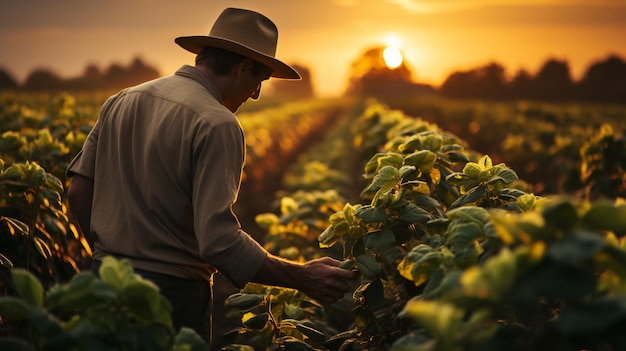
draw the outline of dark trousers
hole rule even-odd
[[[158,286],[162,295],[169,301],[172,307],[172,322],[177,333],[181,327],[188,327],[194,330],[210,345],[211,335],[212,282],[185,279],[148,271],[134,269],[134,271],[145,279],[150,280]],[[91,270],[97,277],[101,262],[93,260]]]

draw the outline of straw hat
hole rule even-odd
[[[175,42],[183,48],[193,53],[197,54],[206,46],[221,48],[244,56],[259,62],[273,69],[272,77],[291,79],[301,79],[300,75],[290,66],[275,58],[278,35],[277,28],[273,22],[262,14],[249,10],[233,8],[227,8],[220,15],[215,22],[208,36],[187,36],[175,38]]]

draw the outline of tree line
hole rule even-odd
[[[523,69],[518,71],[512,79],[506,79],[505,68],[500,64],[493,62],[481,67],[461,72],[452,73],[439,88],[440,94],[447,97],[498,100],[524,99],[546,101],[576,101],[618,103],[626,103],[626,62],[621,58],[615,55],[611,55],[605,59],[594,63],[589,66],[580,80],[574,81],[571,75],[568,62],[564,60],[550,59],[545,62],[538,72],[534,75]]]
[[[523,69],[518,71],[512,78],[508,78],[504,66],[496,62],[465,71],[457,71],[450,74],[439,87],[413,82],[411,68],[404,62],[397,68],[391,69],[386,66],[382,54],[384,47],[374,47],[366,51],[352,64],[349,84],[346,94],[353,95],[375,96],[383,99],[422,95],[440,95],[445,97],[487,100],[529,100],[562,102],[571,101],[614,103],[626,103],[626,62],[618,55],[610,55],[605,59],[594,62],[589,66],[580,80],[573,81],[568,62],[564,60],[548,59],[535,75]]]
[[[507,76],[505,67],[497,62],[492,62],[480,67],[464,71],[452,72],[439,87],[416,83],[411,80],[411,69],[404,64],[398,69],[388,69],[377,56],[382,54],[382,48],[368,49],[353,65],[347,95],[366,95],[382,97],[403,95],[438,94],[446,97],[491,100],[518,100],[522,99],[544,101],[578,101],[612,103],[626,103],[626,61],[617,55],[611,55],[590,65],[580,80],[574,82],[567,60],[548,59],[535,75],[521,68],[510,80]],[[141,58],[137,57],[127,66],[113,64],[103,70],[92,64],[87,66],[82,75],[74,78],[63,79],[50,70],[37,69],[30,74],[21,86],[7,71],[0,69],[0,90],[52,91],[116,90],[143,82],[160,76],[157,69],[146,64]],[[271,91],[275,95],[290,97],[308,97],[314,95],[309,72],[306,67],[298,66],[299,71],[304,72],[303,79],[297,87],[293,84],[276,84]]]
[[[52,71],[47,69],[36,69],[29,74],[24,83],[20,85],[6,70],[0,69],[0,90],[46,91],[73,91],[106,90],[116,90],[152,79],[158,78],[160,74],[157,69],[147,64],[141,58],[135,57],[128,66],[115,63],[102,70],[94,64],[87,65],[82,75],[71,78],[63,78]]]

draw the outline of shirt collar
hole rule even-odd
[[[175,74],[181,76],[193,79],[203,85],[207,89],[210,94],[214,96],[217,101],[223,105],[223,101],[221,96],[218,91],[214,85],[201,71],[194,67],[189,65],[184,65],[176,71]]]

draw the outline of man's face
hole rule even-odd
[[[242,69],[231,99],[225,103],[226,105],[233,113],[245,102],[249,99],[257,100],[259,98],[262,84],[262,82],[269,79],[272,72],[269,68],[265,67],[263,69],[260,73],[255,75],[251,67]]]

